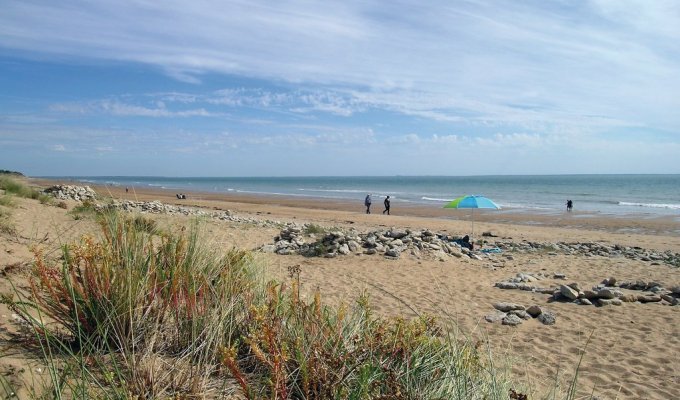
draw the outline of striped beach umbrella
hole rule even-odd
[[[471,239],[474,235],[474,209],[498,209],[502,208],[491,200],[483,196],[477,195],[466,195],[457,198],[452,201],[444,206],[444,208],[463,209],[471,209],[472,230]]]

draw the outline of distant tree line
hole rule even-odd
[[[11,175],[24,176],[22,173],[15,171],[0,169],[0,174],[6,174]]]

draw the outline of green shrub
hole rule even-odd
[[[327,230],[323,227],[319,225],[315,224],[305,224],[304,231],[307,234],[325,234]]]
[[[74,207],[69,212],[70,216],[71,214],[75,220],[79,220],[88,217],[94,217],[96,213],[95,204],[89,200],[85,200],[80,204]]]

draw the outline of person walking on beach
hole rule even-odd
[[[572,200],[567,200],[566,207],[567,205],[567,212],[571,212],[573,207],[573,203]]]
[[[372,203],[371,196],[370,194],[367,194],[366,198],[364,203],[366,207],[366,214],[370,214],[370,207]]]
[[[383,212],[383,214],[387,213],[387,215],[390,215],[390,196],[387,196],[385,200],[384,201],[384,205],[385,209]]]

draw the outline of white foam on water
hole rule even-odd
[[[643,207],[652,208],[662,208],[667,209],[680,210],[680,204],[667,204],[647,203],[625,202],[618,201],[618,205],[623,206]]]

